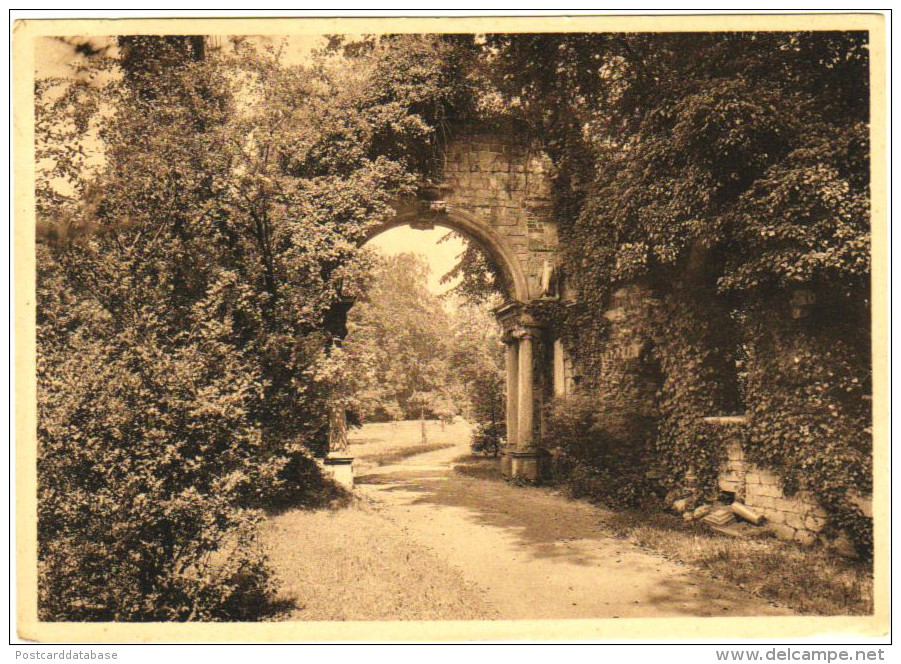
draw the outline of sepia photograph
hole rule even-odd
[[[20,638],[47,642],[359,640],[776,638],[837,632],[876,635],[888,633],[888,293],[884,23],[880,14],[798,16],[190,20],[26,20],[13,23],[15,195],[17,582]]]

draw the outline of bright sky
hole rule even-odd
[[[449,232],[446,228],[437,227],[431,230],[415,230],[405,225],[388,230],[369,241],[365,246],[385,255],[391,256],[401,253],[415,253],[424,256],[431,268],[428,286],[433,293],[441,294],[453,287],[457,283],[439,284],[441,277],[454,267],[457,256],[463,252],[466,246],[462,238],[455,236],[439,244],[440,240]]]

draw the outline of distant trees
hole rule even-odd
[[[364,419],[381,419],[434,417],[446,420],[462,412],[479,426],[478,435],[490,438],[496,443],[504,428],[503,376],[502,355],[497,323],[484,303],[472,304],[455,298],[449,301],[429,292],[427,286],[428,265],[415,253],[379,259],[374,270],[372,283],[351,311],[348,323],[349,334],[342,348],[342,357],[353,379],[347,382],[355,406]]]
[[[387,419],[398,414],[409,419],[452,415],[458,385],[449,362],[452,346],[453,320],[446,310],[443,302],[427,288],[428,265],[418,254],[405,253],[390,257],[378,257],[371,284],[351,311],[348,323],[348,336],[342,347],[349,365],[353,367],[358,378],[357,403],[361,415],[367,419]]]
[[[504,353],[500,335],[500,327],[490,310],[490,305],[500,304],[500,297],[497,292],[483,290],[475,300],[462,299],[456,309],[453,352],[451,363],[464,388],[467,399],[467,415],[474,425],[471,442],[474,451],[483,452],[495,455],[499,454],[502,441],[506,439],[506,410]],[[468,251],[479,251],[471,247]]]

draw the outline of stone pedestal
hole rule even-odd
[[[322,469],[334,479],[334,481],[349,491],[353,491],[354,483],[353,463],[354,457],[346,456],[330,455],[322,460]]]
[[[511,453],[511,469],[510,476],[514,479],[519,479],[529,481],[537,481],[540,476],[540,453],[536,451],[526,451],[520,452],[519,451]]]
[[[501,474],[508,479],[512,477],[513,460],[512,451],[508,450],[500,457],[499,461]]]

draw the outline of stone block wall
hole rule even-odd
[[[747,419],[741,417],[715,417],[707,418],[708,423],[723,433],[726,456],[719,475],[719,486],[721,490],[734,494],[736,499],[766,518],[766,527],[780,538],[810,544],[817,541],[826,523],[827,514],[810,493],[802,489],[792,496],[786,496],[782,489],[780,477],[776,473],[759,467],[748,459],[743,446],[743,431]],[[834,544],[841,550],[854,550],[849,541],[840,537]],[[862,498],[858,501],[866,516],[871,516],[869,501]]]
[[[825,524],[826,513],[806,491],[800,491],[790,498],[783,493],[779,476],[771,471],[759,468],[747,459],[740,440],[731,436],[726,445],[726,459],[719,477],[719,485],[722,490],[735,494],[736,499],[766,517],[767,527],[780,538],[794,540],[807,544],[814,542]]]
[[[636,283],[618,289],[611,294],[610,305],[604,315],[610,324],[605,342],[599,349],[597,369],[600,383],[610,389],[619,390],[623,398],[631,401],[636,412],[652,413],[656,411],[656,392],[660,386],[659,378],[649,357],[651,346],[646,323],[649,308],[655,305],[655,301],[647,287]]]
[[[532,297],[541,296],[540,284],[546,261],[555,268],[557,241],[556,225],[552,220],[551,180],[551,161],[544,152],[519,143],[502,135],[486,134],[465,134],[450,142],[443,155],[441,194],[448,205],[465,212],[478,220],[491,226],[513,250],[526,275]]]

